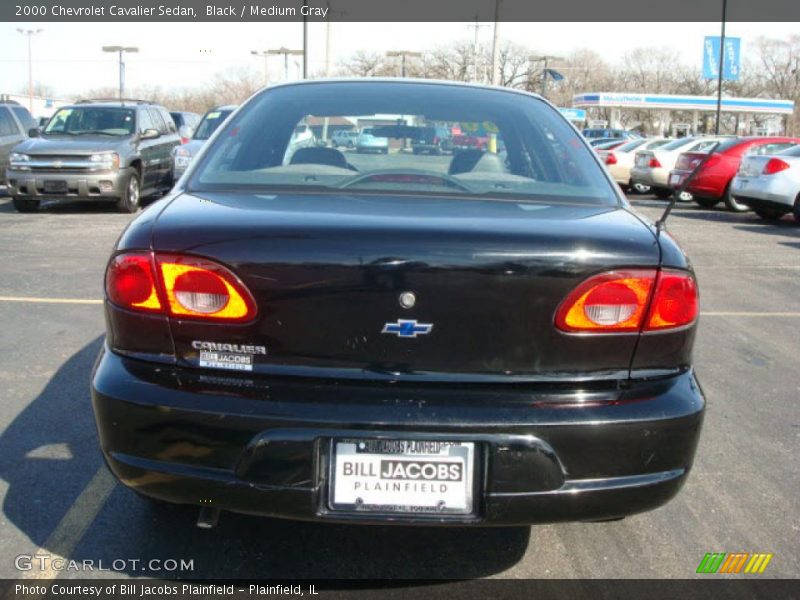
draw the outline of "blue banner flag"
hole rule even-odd
[[[740,76],[740,50],[741,42],[740,38],[725,37],[725,53],[723,65],[723,79],[731,81],[737,81]],[[706,36],[704,42],[703,76],[707,79],[717,79],[719,72],[720,48],[721,38],[718,36]]]

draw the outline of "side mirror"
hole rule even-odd
[[[35,127],[30,129],[29,129],[28,133],[29,137],[33,138],[40,137],[41,133],[41,129],[39,127]]]
[[[156,129],[149,128],[143,131],[140,136],[140,139],[145,140],[155,139],[161,136],[160,132]]]

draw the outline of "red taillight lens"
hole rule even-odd
[[[765,175],[769,175],[777,173],[790,168],[790,165],[786,162],[780,159],[776,158],[771,158],[766,164],[762,172]]]
[[[690,324],[697,318],[698,310],[698,295],[695,281],[688,273],[665,271],[659,274],[654,297],[649,310],[645,331],[659,330],[684,326]]]
[[[659,169],[661,168],[661,164],[662,163],[658,162],[658,159],[654,157],[652,158],[651,158],[649,163],[646,165],[652,169]]]
[[[614,153],[612,152],[608,152],[605,157],[605,164],[608,165],[613,165],[618,163],[617,159]]]
[[[185,144],[189,143],[190,139],[190,138],[185,137],[181,137],[181,144]]]
[[[164,313],[187,319],[214,320],[239,322],[253,320],[257,311],[254,299],[242,282],[230,271],[217,263],[198,257],[156,254],[154,258],[144,252],[118,255],[109,264],[106,275],[106,293],[111,302],[126,309]],[[159,276],[158,280],[154,275],[154,264]]]
[[[698,314],[697,287],[691,274],[675,271],[664,271],[659,273],[655,270],[641,269],[604,273],[593,277],[582,283],[564,300],[556,311],[555,324],[559,330],[574,333],[613,333],[660,330],[685,326],[693,322]]]
[[[108,266],[106,274],[106,293],[110,301],[117,305],[127,309],[154,312],[159,312],[163,309],[157,293],[150,254],[128,254],[116,256]]]
[[[247,321],[255,317],[256,311],[256,304],[248,290],[238,278],[226,268],[216,263],[196,257],[157,255],[156,260],[170,313],[174,316],[206,320]]]

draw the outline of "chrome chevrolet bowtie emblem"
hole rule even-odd
[[[419,335],[427,335],[433,330],[433,323],[420,323],[416,320],[409,320],[399,319],[393,323],[386,323],[383,328],[381,333],[388,334],[392,334],[404,338],[415,338]]]

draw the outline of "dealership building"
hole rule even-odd
[[[573,107],[587,110],[587,123],[614,128],[622,128],[622,111],[645,110],[657,113],[656,121],[661,132],[672,136],[699,132],[702,119],[716,113],[717,98],[713,96],[701,96],[608,92],[589,92],[573,96]],[[785,131],[784,118],[793,114],[794,102],[786,100],[722,97],[721,108],[722,113],[733,113],[737,117],[737,134],[777,134]],[[601,122],[599,109],[607,109],[602,112],[609,116]]]

